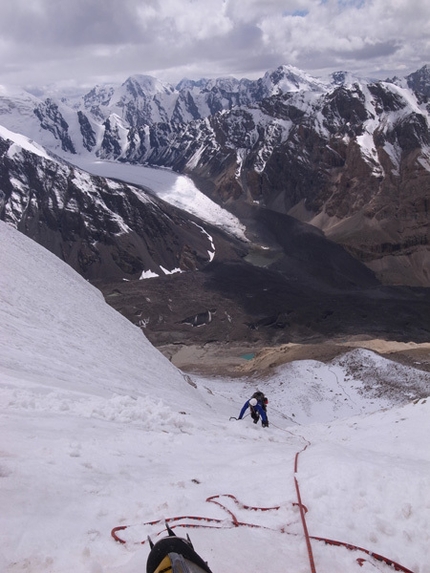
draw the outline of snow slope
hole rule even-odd
[[[421,399],[394,406],[370,393],[358,377],[351,381],[346,359],[328,367],[312,361],[297,362],[265,381],[246,380],[191,379],[172,366],[137,329],[105,304],[98,292],[58,259],[9,226],[0,223],[0,409],[0,570],[5,572],[56,573],[135,573],[144,571],[149,546],[140,543],[149,534],[155,541],[163,528],[162,523],[147,525],[149,521],[187,515],[221,519],[218,528],[177,528],[177,534],[189,533],[198,552],[207,560],[214,573],[255,573],[263,571],[305,573],[311,568],[298,508],[294,476],[298,481],[310,536],[341,540],[387,556],[415,573],[430,572],[430,401]],[[367,554],[310,540],[316,572],[346,573],[388,572],[394,569]],[[269,396],[269,429],[251,423],[249,416],[241,421],[231,420],[257,385]],[[231,494],[246,505],[280,508],[259,512],[236,506],[232,498],[221,498],[241,521],[261,527],[234,527],[228,512],[206,500],[209,496]],[[387,362],[363,352],[362,361],[372,360],[375,377]],[[118,534],[128,542],[122,546],[109,535],[114,526],[128,526]],[[354,388],[352,408],[339,406],[349,399],[349,382]],[[405,373],[391,370],[399,385]],[[428,388],[429,381],[423,378],[419,384]],[[297,473],[293,467],[299,451]]]
[[[51,159],[43,147],[26,137],[22,135],[12,132],[6,128],[0,125],[0,137],[4,139],[12,141],[14,144],[9,151],[9,155],[13,156],[15,152],[20,152],[20,150],[24,149],[34,154],[47,159]]]
[[[218,205],[197,189],[191,179],[183,175],[179,175],[167,169],[158,169],[124,163],[94,160],[85,156],[72,156],[63,154],[66,160],[91,174],[119,180],[134,185],[142,186],[149,189],[159,198],[172,205],[188,212],[211,224],[221,228],[242,240],[246,242],[245,231],[245,226],[232,214]]]

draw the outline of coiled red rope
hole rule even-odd
[[[146,522],[141,525],[145,526],[150,525],[155,525],[163,523],[169,524],[170,528],[173,529],[177,527],[198,528],[202,527],[225,528],[226,524],[226,519],[211,518],[200,516],[178,516]],[[223,494],[221,495],[214,495],[207,498],[205,502],[213,503],[222,508],[231,518],[231,524],[235,527],[245,526],[254,528],[271,529],[260,525],[239,521],[234,513],[223,503],[219,500],[222,498],[229,498],[238,506],[243,509],[254,511],[267,511],[280,509],[280,506],[268,507],[259,507],[242,504],[233,494]],[[126,544],[125,540],[118,536],[118,532],[125,530],[131,526],[128,525],[114,527],[111,532],[111,536],[119,543]],[[198,522],[196,523],[175,523],[184,520]],[[200,522],[205,522],[218,525],[205,525]],[[140,542],[142,544],[146,543],[146,539]]]
[[[308,448],[309,442],[302,450],[296,453],[294,467],[294,479],[297,497],[297,505],[299,510],[307,546],[311,573],[317,573],[311,545],[311,540],[322,542],[329,545],[345,547],[349,550],[365,553],[376,560],[384,563],[403,573],[415,573],[391,559],[369,550],[349,543],[310,535],[307,527],[305,514],[309,510],[303,505],[297,476],[299,455]],[[178,527],[191,528],[209,528],[222,529],[227,526],[225,519],[213,518],[198,516],[175,516],[163,520],[161,519],[146,522],[140,525],[147,526],[157,525],[163,523],[168,524],[171,529]],[[225,498],[230,499],[242,509],[253,511],[265,511],[278,510],[282,506],[264,507],[259,507],[242,504],[233,494],[224,494],[207,497],[206,502],[215,504],[222,508],[230,517],[232,527],[246,527],[268,529],[273,529],[257,524],[239,521],[234,513],[220,499]],[[119,536],[118,532],[126,530],[131,525],[125,525],[112,528],[111,535],[114,540],[122,544],[127,542]],[[291,535],[297,535],[285,530],[292,524],[288,524],[277,531]],[[358,558],[357,562],[362,566],[364,559]],[[167,529],[163,529],[155,535],[163,534]],[[145,544],[147,540],[143,540],[139,544]],[[185,520],[187,523],[177,523]]]

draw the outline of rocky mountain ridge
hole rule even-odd
[[[215,225],[165,203],[145,189],[90,174],[55,156],[29,139],[0,127],[0,217],[56,254],[99,287],[110,304],[142,329],[154,345],[172,345],[234,342],[240,344],[263,345],[360,335],[420,342],[428,340],[430,318],[429,289],[389,288],[380,285],[372,272],[338,245],[328,239],[320,229],[302,222],[279,209],[268,208],[248,190],[247,200],[241,201],[241,193],[219,199],[240,215],[246,225],[248,241],[240,240]],[[204,121],[209,133],[223,134],[222,116],[236,113],[238,120],[234,136],[240,141],[245,129],[241,119],[245,111],[239,108],[229,111]],[[230,136],[214,146],[213,168],[220,149],[233,154],[237,151]],[[201,133],[195,131],[194,143],[200,144]],[[49,117],[57,118],[54,105]],[[251,136],[254,132],[249,125],[245,131]],[[246,182],[244,168],[239,176]],[[197,126],[191,121],[186,127]]]
[[[224,238],[224,234],[217,229],[210,229],[213,237],[203,228],[208,226],[197,218],[161,201],[147,190],[90,174],[62,160],[50,156],[31,142],[4,130],[0,130],[0,218],[9,223],[58,256],[89,280],[137,279],[144,276],[156,276],[201,269],[211,261],[216,244],[234,257],[236,248],[240,253],[240,243],[232,237]]]
[[[357,78],[345,72],[336,72],[325,82],[290,66],[281,66],[255,81],[230,78],[194,81],[184,80],[174,87],[147,76],[132,76],[121,85],[96,87],[80,97],[2,93],[0,97],[0,123],[31,138],[60,153],[92,153],[100,158],[167,167],[190,175],[205,193],[240,217],[246,217],[250,207],[255,205],[289,215],[322,229],[326,236],[342,245],[355,257],[367,265],[385,283],[429,286],[430,268],[428,199],[430,195],[429,66],[401,79],[374,81]]]

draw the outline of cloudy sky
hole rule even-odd
[[[92,85],[106,81],[123,81],[130,75],[137,73],[149,74],[173,83],[185,77],[194,78],[226,75],[254,78],[281,64],[291,64],[318,76],[342,69],[369,76],[383,78],[393,75],[405,75],[430,62],[430,1],[420,0],[0,0],[0,84],[41,85],[52,83]]]

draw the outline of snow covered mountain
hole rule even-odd
[[[94,175],[48,154],[42,147],[1,127],[0,135],[1,217],[55,254],[100,288],[109,302],[132,322],[142,327],[155,345],[232,341],[262,344],[282,343],[320,336],[326,337],[357,334],[420,342],[427,340],[430,307],[428,290],[381,288],[372,273],[340,247],[326,239],[320,231],[274,211],[259,209],[245,230],[253,239],[249,241],[239,220],[198,191],[189,179],[166,171],[115,163],[97,163],[80,160],[81,165],[99,173]],[[255,237],[265,239],[261,245]]]
[[[171,124],[171,129],[175,130],[195,120],[200,120],[238,106],[251,106],[274,95],[290,92],[305,91],[322,91],[327,88],[326,84],[291,66],[282,66],[276,70],[266,73],[263,78],[255,81],[231,78],[205,79],[195,81],[183,79],[175,88],[150,76],[140,75],[130,76],[121,86],[109,85],[96,86],[85,95],[65,93],[63,97],[56,88],[37,91],[37,95],[2,87],[0,94],[0,123],[11,130],[24,134],[50,149],[74,153],[80,153],[87,150],[104,157],[130,159],[138,139],[139,148],[143,146],[152,126],[160,124],[159,130],[166,129],[165,124]]]
[[[170,520],[179,536],[189,534],[195,546],[214,572],[241,572],[260,573],[269,563],[273,573],[284,572],[286,562],[293,571],[309,571],[311,556],[317,570],[354,573],[402,571],[428,573],[429,551],[430,460],[427,439],[430,429],[429,373],[401,366],[368,351],[357,350],[327,364],[311,360],[294,362],[257,383],[268,398],[269,429],[251,423],[249,416],[240,421],[232,420],[257,384],[256,379],[207,379],[185,376],[149,344],[143,333],[104,303],[100,293],[62,261],[5,223],[0,221],[0,413],[0,568],[4,572],[53,573],[135,573],[144,571],[149,549],[146,539],[148,535],[155,541],[165,534],[164,520]],[[298,504],[297,486],[306,512],[307,542]],[[115,542],[110,531],[119,526],[124,545]]]
[[[240,194],[222,204],[234,210],[236,216],[199,191],[190,179],[163,169],[148,169],[138,164],[100,161],[74,154],[75,166],[47,151],[34,141],[1,127],[0,134],[0,217],[54,253],[101,289],[110,303],[134,323],[140,325],[155,345],[232,341],[259,344],[274,344],[320,337],[363,335],[418,342],[427,341],[430,316],[429,289],[381,288],[373,273],[338,245],[327,239],[320,230],[254,200],[244,201],[239,208]],[[237,146],[245,131],[252,136],[251,125],[243,122],[244,112],[241,107],[216,117],[216,121],[235,113],[238,119],[235,134]],[[189,140],[191,145],[197,144],[203,132],[197,130]],[[209,133],[214,118],[204,121]],[[237,147],[231,146],[229,153],[235,154]],[[157,277],[151,281],[140,281],[150,277]],[[200,167],[197,160],[194,176]],[[240,175],[245,180],[245,168]]]
[[[204,221],[161,200],[147,190],[102,177],[97,177],[47,153],[44,149],[27,138],[0,127],[0,207],[1,219],[12,224],[65,261],[88,279],[138,278],[201,269],[212,260],[216,243],[228,251],[238,240],[233,237],[226,239],[222,229],[213,228],[213,238],[203,227],[211,229],[209,213],[212,202],[206,199]],[[217,223],[222,227],[222,210],[214,204]],[[227,228],[230,221],[224,217]],[[238,223],[237,232],[240,236]]]
[[[345,72],[337,72],[323,82],[291,66],[282,66],[256,81],[228,78],[194,81],[184,80],[174,87],[147,76],[138,75],[127,79],[121,86],[98,86],[82,96],[60,96],[56,90],[36,95],[4,91],[0,96],[0,124],[35,141],[56,152],[74,155],[91,154],[100,158],[167,167],[192,176],[205,193],[243,218],[249,214],[249,207],[257,205],[288,214],[322,229],[328,237],[339,243],[376,273],[384,283],[428,286],[430,271],[427,201],[430,189],[429,74],[427,66],[403,79],[376,81],[357,78]]]
[[[262,572],[270,561],[272,571],[308,571],[311,554],[319,571],[387,573],[399,564],[409,573],[429,573],[429,410],[430,380],[427,370],[403,366],[360,348],[325,363],[309,359],[274,368],[269,376],[231,379],[192,377],[178,370],[151,345],[240,341],[254,346],[343,336],[429,342],[430,288],[383,287],[361,260],[387,282],[428,286],[429,106],[429,71],[427,67],[405,78],[373,83],[339,72],[324,83],[287,65],[257,80],[185,80],[175,87],[141,75],[130,78],[121,86],[100,86],[84,95],[0,90],[0,402],[0,569],[9,573],[72,573],[133,573],[144,570],[149,547],[141,541],[163,535],[165,519],[174,519],[179,533],[189,532],[198,551],[215,571]],[[233,419],[257,384],[269,397],[269,428]],[[299,482],[310,537],[306,541],[295,481]],[[191,528],[203,518],[218,520],[219,528]],[[143,163],[176,169],[193,180],[164,169],[145,171]],[[120,525],[125,545],[116,544],[109,531]],[[120,317],[86,279],[97,284]],[[207,501],[221,495],[227,510]],[[347,247],[349,252],[326,238],[324,233]],[[246,506],[273,509],[252,512]],[[250,560],[255,547],[265,548]]]

